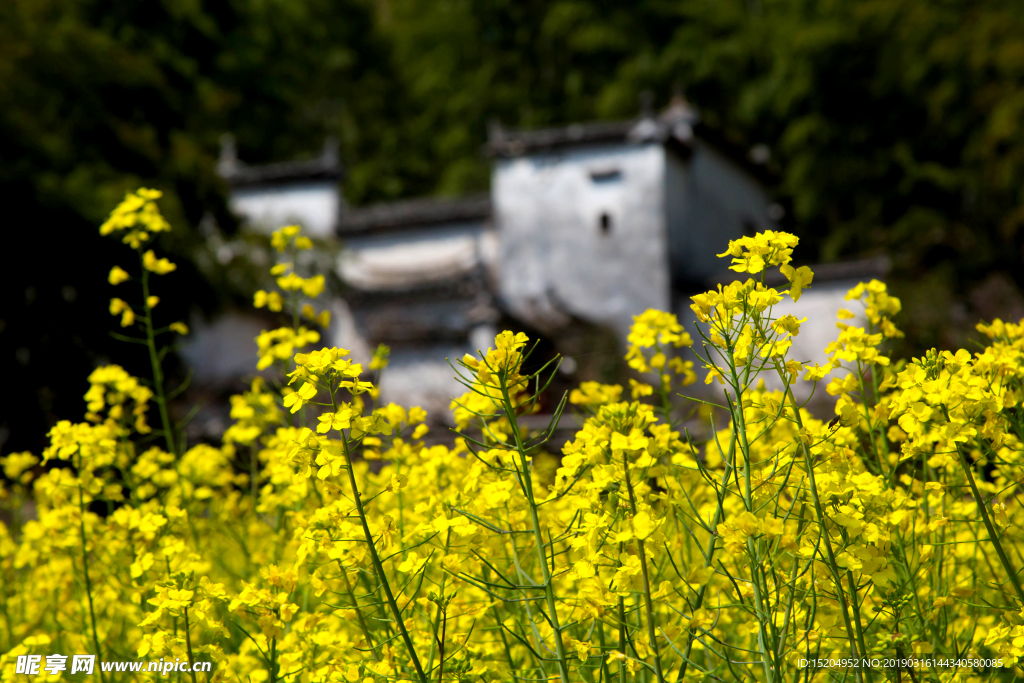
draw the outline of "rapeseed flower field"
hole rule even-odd
[[[987,681],[1019,678],[1024,647],[1024,519],[1017,489],[1024,481],[1024,323],[979,323],[988,346],[897,360],[886,355],[885,342],[899,336],[900,301],[876,280],[848,292],[851,308],[864,307],[867,327],[852,326],[853,310],[841,311],[824,367],[790,358],[789,348],[805,319],[774,315],[772,307],[814,285],[810,268],[790,266],[797,237],[771,231],[733,241],[722,255],[747,278],[692,297],[699,324],[690,333],[667,311],[637,312],[625,359],[641,378],[623,386],[585,382],[559,401],[545,430],[525,428],[560,361],[534,357],[526,335],[501,332],[487,351],[453,362],[466,393],[453,399],[454,445],[426,445],[426,414],[420,407],[380,404],[376,382],[388,361],[382,348],[365,369],[344,350],[319,345],[330,315],[316,306],[325,278],[296,272],[296,253],[314,246],[295,226],[274,233],[276,290],[255,292],[254,304],[281,315],[282,326],[258,336],[260,378],[231,401],[232,423],[219,443],[189,445],[167,409],[172,396],[161,367],[168,341],[189,331],[182,322],[160,320],[160,277],[176,269],[152,244],[169,226],[158,210],[159,192],[143,189],[129,195],[101,228],[138,261],[109,271],[116,334],[148,348],[152,376],[136,379],[114,364],[93,371],[81,421],[57,423],[42,454],[13,453],[0,459],[7,481],[0,498],[12,521],[0,529],[0,679],[24,681],[30,656],[89,652],[102,660],[212,661],[210,673],[176,668],[171,680],[291,683],[415,681],[649,681]],[[816,419],[796,398],[797,383],[812,383],[836,398],[834,419]],[[77,674],[54,666],[51,676],[108,682],[163,679],[167,673],[102,670]],[[582,425],[564,445],[550,438],[570,410]],[[701,378],[715,389],[716,399],[679,399]],[[685,419],[704,420],[712,438],[695,441]],[[789,285],[779,290],[764,285],[770,268],[778,268]]]

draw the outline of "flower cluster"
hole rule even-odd
[[[144,242],[151,240],[154,233],[166,232],[171,229],[169,223],[162,217],[156,202],[163,194],[159,190],[141,188],[135,192],[128,193],[123,201],[114,210],[100,228],[100,234],[105,236],[116,233],[124,233],[121,240],[133,249],[138,250]],[[115,276],[113,270],[110,277],[113,281]]]
[[[137,378],[130,376],[121,366],[111,365],[97,368],[88,377],[90,388],[84,396],[87,406],[86,419],[97,423],[103,421],[102,413],[106,411],[108,420],[120,421],[134,417],[134,429],[141,434],[151,431],[145,419],[149,401],[153,395],[152,390],[141,384]],[[127,413],[126,408],[130,401],[131,412]]]
[[[131,327],[139,323],[151,341],[153,337],[163,332],[175,332],[182,335],[188,334],[188,326],[180,320],[158,329],[153,323],[152,312],[160,302],[160,297],[150,294],[150,274],[165,275],[176,270],[177,265],[166,258],[157,257],[153,248],[144,250],[144,244],[152,240],[154,234],[169,231],[170,226],[161,214],[155,201],[163,195],[157,190],[142,188],[133,193],[128,193],[125,199],[112,213],[100,229],[102,236],[124,232],[122,241],[136,251],[140,260],[141,306],[142,313],[138,314],[129,302],[116,296],[110,300],[109,313],[114,316],[120,316],[120,326],[124,328]],[[109,272],[107,280],[110,285],[117,286],[132,279],[128,271],[115,265]]]
[[[728,249],[718,256],[723,257],[728,256],[732,257],[732,264],[730,269],[740,272],[755,274],[762,272],[768,266],[784,266],[790,263],[793,250],[797,245],[799,239],[788,233],[768,230],[757,234],[730,241]]]
[[[273,266],[270,271],[277,285],[285,293],[284,297],[280,292],[259,290],[254,294],[254,304],[256,308],[267,308],[273,312],[281,312],[284,306],[284,301],[286,296],[292,300],[293,308],[305,318],[323,327],[330,325],[330,312],[326,309],[317,314],[311,302],[298,307],[298,298],[300,293],[311,299],[317,298],[324,290],[326,281],[323,275],[319,274],[304,279],[295,272],[294,262],[284,261]],[[278,253],[291,252],[293,258],[298,252],[311,249],[314,245],[309,238],[300,234],[300,227],[292,225],[274,232],[271,237],[271,243]]]

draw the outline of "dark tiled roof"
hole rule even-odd
[[[327,162],[321,158],[307,161],[285,162],[255,166],[238,165],[229,172],[224,174],[225,179],[233,187],[238,187],[315,180],[339,180],[343,174],[340,164]]]
[[[531,130],[505,129],[497,122],[491,124],[488,133],[487,153],[496,157],[514,157],[533,152],[551,151],[557,148],[590,144],[631,142],[638,143],[648,142],[675,143],[688,146],[692,140],[695,127],[700,119],[699,112],[679,96],[661,115],[655,117],[651,112],[626,121],[577,123],[559,127]]]
[[[694,138],[699,138],[725,155],[762,182],[771,183],[773,179],[763,164],[753,162],[749,153],[728,139],[718,131],[703,124],[698,111],[682,98],[676,98],[659,116],[645,115],[626,121],[578,123],[564,126],[532,130],[506,129],[496,122],[491,125],[485,150],[489,156],[501,158],[515,157],[533,153],[549,152],[568,147],[608,143],[636,143],[658,142],[669,146],[685,157],[691,152]]]
[[[343,168],[339,159],[336,140],[328,138],[320,155],[310,160],[281,162],[251,166],[238,159],[233,138],[229,135],[224,135],[221,142],[221,155],[217,165],[218,174],[226,180],[231,187],[235,188],[317,180],[339,181],[343,174]]]
[[[460,223],[487,220],[491,215],[491,201],[489,193],[459,198],[422,198],[383,203],[349,211],[340,218],[338,233],[347,234],[384,231],[441,224]]]
[[[498,129],[492,132],[485,149],[492,157],[513,157],[532,152],[547,151],[562,147],[596,143],[617,142],[625,141],[629,133],[637,124],[637,120],[614,122],[595,122],[569,125],[560,127],[532,130],[514,130]]]

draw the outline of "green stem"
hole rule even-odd
[[[277,679],[277,665],[276,660],[277,656],[276,649],[276,637],[271,639],[270,646],[270,683],[276,683]]]
[[[443,572],[441,579],[438,602],[432,630],[434,639],[431,645],[427,669],[428,672],[433,670],[433,662],[435,654],[435,649],[437,641],[437,635],[440,624],[443,609],[442,605],[446,583],[447,574]],[[445,547],[441,562],[443,567],[444,559],[447,557],[450,545],[451,529],[449,528],[446,533]],[[442,665],[443,663],[443,651],[442,653]]]
[[[184,609],[186,643],[189,661],[189,671],[192,683],[197,683],[194,668],[195,661],[190,634],[190,625],[188,613],[188,608],[187,605]]]
[[[152,320],[153,309],[149,304],[150,293],[148,280],[149,272],[145,267],[142,253],[140,248],[140,264],[142,271],[141,281],[143,290],[143,298],[146,314],[144,318],[148,351],[153,375],[154,389],[159,409],[168,452],[177,455],[173,427],[169,415],[164,387],[164,378],[161,365],[156,347],[155,336]]]
[[[751,581],[758,618],[758,638],[761,658],[767,681],[771,683],[775,667],[773,661],[774,648],[770,646],[765,626],[770,617],[761,588],[759,573],[763,573],[761,565],[760,550],[761,541],[748,538],[747,542],[751,563]],[[735,409],[731,409],[738,442],[743,457],[744,497],[746,511],[754,512],[752,494],[750,448],[747,438],[743,402],[742,386],[737,375],[732,353],[732,344],[728,342],[729,363],[735,395]],[[753,345],[748,355],[747,365],[748,369],[752,361]]]
[[[601,656],[601,674],[600,678],[602,682],[606,681],[611,683],[611,675],[607,663],[607,657],[605,656],[606,646],[604,627],[604,622],[598,619],[597,626]]]
[[[860,612],[860,605],[855,580],[852,572],[848,570],[847,575],[848,584],[851,595],[851,604],[853,611],[854,621],[856,633],[862,656],[866,656],[867,650]]]
[[[380,662],[380,656],[370,632],[361,609],[355,596],[345,568],[339,558],[337,562],[341,575],[341,577],[344,582],[347,594],[356,613],[359,625],[376,660]]]
[[[724,510],[725,490],[732,475],[733,464],[735,459],[735,445],[730,447],[731,457],[726,461],[720,484],[720,492],[716,492],[717,501],[716,509],[710,527],[710,533],[706,553],[705,568],[712,566],[716,549],[717,527],[724,517]],[[690,660],[695,634],[694,629],[689,629],[685,650],[679,673],[675,680],[683,681]],[[707,591],[707,583],[699,588],[692,611],[700,609]]]
[[[508,672],[511,676],[517,669],[508,640],[505,634],[505,630],[502,626],[502,620],[496,604],[492,609],[497,631],[500,635],[504,651],[509,668]]]
[[[651,594],[649,576],[644,544],[643,540],[637,538],[636,540],[641,566],[647,622],[649,640],[655,656],[655,672],[658,683],[664,683],[664,678],[660,652],[657,640],[655,617]],[[631,513],[636,516],[637,510],[636,501],[629,470],[628,459],[623,451],[623,458],[624,476],[627,484]]]
[[[81,545],[84,577],[86,586],[93,637],[97,658],[102,654],[100,646],[91,585],[86,538],[86,530],[84,520],[85,512],[84,497],[81,478],[82,474],[81,459],[81,454],[79,454],[79,478],[78,485],[79,493],[80,527]],[[100,674],[101,682],[105,683],[104,673],[101,669]]]
[[[624,599],[620,596],[617,602],[617,615],[619,623],[619,650],[624,657],[627,656],[627,639],[625,619],[625,612]],[[619,664],[619,673],[620,683],[625,683],[626,679],[626,672],[625,659]]]
[[[798,438],[803,456],[816,517],[825,546],[829,567],[832,574],[836,589],[836,593],[842,609],[842,615],[852,651],[856,658],[866,655],[866,652],[857,652],[858,648],[846,598],[845,592],[842,586],[841,574],[837,564],[826,524],[826,518],[822,508],[814,474],[814,469],[810,454],[808,445]],[[798,435],[802,433],[804,428],[800,414],[800,410],[788,382],[786,382],[786,393],[794,409],[794,419],[797,425]],[[862,669],[857,668],[856,675],[858,680],[863,681]],[[780,376],[785,380],[780,369]]]
[[[443,671],[445,652],[446,629],[447,621],[447,612],[445,607],[442,611],[442,615],[441,635],[438,642],[439,654],[438,677],[438,683],[442,683],[443,679]],[[443,594],[439,597],[439,609],[441,602],[445,601]]]
[[[882,452],[879,450],[878,443],[875,437],[875,423],[872,419],[870,409],[868,405],[868,396],[864,379],[862,362],[858,358],[857,365],[857,375],[861,390],[863,413],[868,426],[868,435],[878,463],[880,475],[886,470],[888,463],[883,460]],[[891,482],[892,468],[890,467],[889,475],[886,478],[887,483]]]
[[[1024,604],[1024,592],[1018,579],[1017,574],[1003,548],[987,510],[986,503],[981,495],[973,475],[973,471],[963,451],[961,444],[957,442],[956,447],[960,462],[973,494],[980,515],[996,552],[1021,603]],[[943,405],[943,411],[948,422],[949,418],[948,410]]]
[[[537,556],[541,567],[546,601],[555,638],[555,648],[558,660],[561,683],[569,683],[568,663],[562,639],[561,627],[557,613],[552,581],[543,540],[536,501],[533,494],[531,472],[519,429],[515,412],[508,389],[507,374],[503,371],[499,379],[501,387],[504,410],[512,431],[521,465],[520,476],[521,484],[530,509],[532,528],[537,550]]]
[[[403,619],[387,579],[385,571],[375,547],[374,539],[367,522],[365,511],[358,487],[354,471],[348,440],[343,433],[342,443],[354,501],[369,551],[374,570],[383,589],[388,603],[410,656],[418,677],[421,683],[427,683],[427,677],[417,656]],[[332,393],[332,403],[334,402]]]

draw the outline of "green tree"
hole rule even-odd
[[[164,209],[181,237],[165,246],[183,256],[199,236],[193,229],[209,211],[226,230],[233,227],[214,168],[222,132],[235,132],[243,158],[253,161],[294,157],[297,152],[318,150],[341,116],[364,126],[348,137],[347,157],[363,158],[387,120],[390,83],[387,54],[376,35],[371,7],[358,0],[268,0],[264,2],[171,0],[9,0],[0,4],[0,160],[0,196],[6,225],[0,320],[0,368],[5,385],[0,407],[0,449],[33,448],[56,417],[79,414],[88,370],[112,352],[106,304],[112,291],[95,275],[122,257],[99,239],[98,225],[126,191],[145,184],[165,191]],[[216,302],[218,297],[181,257],[182,268],[172,276],[179,287],[208,289],[190,300]],[[383,185],[400,171],[384,168],[375,173]],[[187,310],[167,313],[187,320]]]
[[[1024,286],[1022,217],[1024,213],[1024,139],[1019,126],[1024,100],[1024,5],[1006,0],[930,2],[923,0],[876,1],[768,0],[757,3],[692,4],[700,8],[659,55],[662,82],[679,75],[708,116],[745,143],[767,142],[775,152],[780,196],[791,206],[793,227],[816,248],[821,259],[883,251],[894,255],[898,290],[908,302],[908,338],[917,347],[961,345],[976,316],[1014,313],[1012,301],[991,302],[1002,281]],[[974,302],[959,319],[949,313]]]

